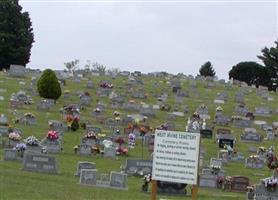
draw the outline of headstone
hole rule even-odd
[[[8,121],[7,117],[3,114],[1,114],[0,117],[0,125],[7,126],[8,125]]]
[[[80,184],[88,185],[92,185],[95,186],[97,182],[98,170],[96,169],[81,169],[80,178]]]
[[[47,152],[52,153],[57,153],[61,152],[61,142],[58,140],[50,140],[46,138],[45,139],[41,141],[41,143],[44,147],[45,145],[47,149]]]
[[[249,146],[251,147],[248,147],[248,152],[252,153],[256,153],[257,152],[257,148],[253,146]]]
[[[57,174],[58,173],[58,169],[56,159],[54,156],[44,155],[46,154],[40,154],[28,152],[24,154],[23,163],[23,170],[27,171],[36,172],[53,174]]]
[[[237,105],[235,108],[234,112],[237,114],[240,114],[245,115],[248,111],[249,113],[249,110],[247,106],[243,105]]]
[[[216,179],[217,181],[217,176],[213,174],[200,174],[199,179],[199,186],[201,187],[216,188],[217,186]]]
[[[0,126],[0,136],[8,136],[9,132],[9,128],[6,126]]]
[[[224,148],[225,146],[226,145],[231,147],[232,149],[234,145],[234,139],[222,138],[220,138],[218,143],[219,147],[220,148]]]
[[[255,157],[251,158],[253,157],[249,157],[245,159],[245,167],[247,168],[260,169],[264,168],[264,161],[258,158],[259,157]]]
[[[151,174],[152,170],[152,161],[150,160],[131,159],[127,159],[124,171],[128,174],[131,175],[144,175]]]
[[[93,83],[90,79],[88,82],[87,80],[87,88],[92,89],[93,87]]]
[[[256,132],[256,130],[252,128],[247,128],[245,129],[243,134],[241,134],[241,137],[240,137],[242,141],[258,142],[261,142],[263,140],[263,136]]]
[[[252,121],[248,119],[234,119],[234,126],[238,128],[248,128],[252,126]]]
[[[84,137],[86,138],[82,138],[81,142],[82,146],[83,144],[86,145],[91,146],[91,147],[95,145],[96,144],[96,140],[92,138],[90,138]]]
[[[77,166],[77,171],[75,175],[78,176],[80,176],[82,168],[83,169],[87,169],[89,170],[96,169],[96,167],[95,163],[86,161],[78,161]]]
[[[255,107],[255,110],[254,115],[257,116],[262,116],[267,117],[271,116],[272,112],[272,110],[270,108],[266,107]]]
[[[88,132],[92,131],[96,133],[101,133],[101,128],[90,125],[87,125],[86,128],[87,133]]]
[[[249,187],[249,178],[242,176],[235,176],[231,177],[231,191],[240,192],[245,192],[247,187],[248,185]]]
[[[210,166],[216,167],[220,169],[221,169],[222,165],[222,159],[215,158],[211,158],[210,161]]]
[[[26,72],[26,70],[24,66],[18,65],[10,65],[10,68],[9,73],[11,76],[18,77],[24,77]]]
[[[208,129],[203,129],[199,132],[201,133],[201,137],[204,138],[212,138],[213,135],[212,130]]]
[[[10,160],[17,160],[17,150],[13,149],[4,149],[4,160],[7,160],[5,161]]]
[[[110,188],[117,189],[127,190],[127,174],[120,173],[116,172],[111,172],[110,177]]]
[[[103,157],[107,157],[114,158],[116,157],[116,149],[114,147],[110,147],[108,148],[104,148],[104,152]]]
[[[176,195],[178,194],[182,195],[186,194],[186,188],[187,184],[177,183],[161,181],[157,181],[157,193],[162,194],[172,195]]]
[[[229,125],[230,119],[229,117],[222,114],[220,114],[216,116],[216,123],[217,125],[224,126]]]
[[[87,156],[91,155],[92,151],[92,150],[90,145],[82,144],[79,146],[79,154],[83,156]]]

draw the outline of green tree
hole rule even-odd
[[[216,73],[215,74],[215,70],[214,70],[212,65],[211,62],[207,61],[209,62],[207,62],[201,66],[201,68],[199,70],[200,75],[205,77],[210,76],[210,77],[214,77]]]
[[[71,130],[74,131],[78,130],[79,128],[79,123],[77,118],[74,118],[74,119],[71,125]]]
[[[16,64],[25,66],[29,61],[31,53],[32,43],[34,42],[34,38],[32,24],[28,12],[22,12],[22,7],[19,5],[18,0],[1,0],[0,3],[0,70],[9,69],[10,64]]]
[[[267,69],[270,76],[270,81],[269,79],[270,84],[269,85],[269,89],[273,89],[274,91],[277,87],[278,83],[278,40],[274,42],[276,46],[272,47],[269,48],[265,47],[261,50],[262,54],[262,55],[257,57],[260,59],[261,59]]]
[[[50,69],[46,69],[41,76],[37,83],[37,89],[39,93],[40,96],[44,98],[54,99],[56,101],[61,95],[61,88],[57,78],[55,72]]]
[[[252,61],[247,61],[249,62],[241,62],[234,66],[232,68],[229,72],[229,79],[233,78],[233,79],[245,82],[249,85],[255,84],[257,86],[261,85],[266,86],[270,85],[269,84],[269,74],[267,68],[257,63]]]

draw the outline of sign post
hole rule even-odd
[[[153,160],[152,179],[155,183],[152,187],[152,200],[155,200],[157,187],[156,181],[164,181],[168,182],[188,184],[193,185],[192,194],[192,199],[195,200],[197,199],[198,185],[198,179],[199,157],[200,137],[200,133],[193,133],[173,131],[161,130],[156,130],[155,133]]]
[[[157,181],[156,180],[152,180],[152,189],[151,196],[151,200],[156,200],[157,188]]]

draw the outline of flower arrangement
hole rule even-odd
[[[90,95],[90,93],[88,92],[84,92],[84,95],[89,97]]]
[[[119,137],[117,138],[116,138],[115,142],[119,144],[120,145],[124,144],[125,142],[124,138],[123,137]]]
[[[269,154],[271,155],[267,154],[267,159],[266,164],[267,162],[267,167],[272,170],[273,170],[277,168],[278,168],[278,160],[277,156],[273,155],[275,154]]]
[[[100,108],[96,108],[94,111],[94,112],[99,113],[101,112]]]
[[[262,179],[262,183],[264,184],[268,191],[274,192],[276,189],[278,182],[278,178],[273,177],[269,177],[269,178]]]
[[[47,139],[54,141],[58,139],[59,139],[59,135],[57,131],[51,130],[49,132],[48,130],[47,137],[46,135]]]
[[[35,117],[34,114],[33,114],[29,112],[27,113],[25,113],[24,116],[28,118],[34,118]]]
[[[221,167],[218,165],[211,165],[210,167],[212,171],[212,173],[217,174],[218,174],[219,170],[220,172]]]
[[[102,144],[105,148],[109,148],[113,146],[113,142],[110,140],[103,140]]]
[[[222,188],[223,184],[224,184],[225,178],[224,176],[217,176],[216,183],[217,181],[217,188]]]
[[[39,144],[39,140],[34,136],[30,136],[28,137],[24,140],[28,146],[38,146]]]
[[[147,133],[147,129],[143,126],[141,128],[140,126],[139,132],[140,130],[140,135],[143,136]]]
[[[70,115],[66,115],[65,119],[66,121],[71,123],[72,122],[75,120],[77,120],[79,123],[80,117],[79,116],[75,116],[68,114]]]
[[[250,155],[249,157],[252,161],[253,162],[257,162],[258,160],[258,156],[256,155]]]
[[[10,135],[8,136],[10,140],[17,141],[19,141],[21,138],[20,134],[16,132],[12,132],[8,134]]]
[[[118,111],[114,111],[113,114],[115,117],[119,117],[120,113]]]
[[[85,138],[90,139],[97,139],[97,134],[93,131],[88,131],[90,132],[86,133]]]
[[[127,155],[128,153],[128,149],[120,146],[116,148],[116,154],[119,155]]]
[[[25,150],[26,148],[26,144],[22,143],[19,143],[13,148],[19,152],[21,152]]]

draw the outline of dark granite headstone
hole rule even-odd
[[[150,160],[131,159],[127,159],[124,171],[128,174],[131,175],[146,175],[151,173],[152,171],[152,161]]]
[[[213,134],[212,130],[208,129],[203,129],[199,132],[201,133],[201,137],[204,138],[212,138]]]
[[[225,145],[227,145],[231,147],[232,148],[233,148],[234,142],[234,140],[232,139],[220,138],[219,141],[218,146],[219,144],[219,148],[224,148]]]
[[[23,170],[27,171],[36,172],[53,174],[57,174],[58,173],[58,169],[56,159],[54,156],[44,155],[46,154],[40,154],[28,152],[24,154],[23,165]]]
[[[117,189],[127,190],[127,174],[125,174],[117,172],[111,172],[110,177],[110,188]]]
[[[80,184],[88,185],[92,185],[95,186],[97,182],[98,170],[96,169],[81,169],[80,178]]]

